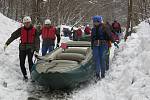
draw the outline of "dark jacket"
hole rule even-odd
[[[93,45],[95,40],[104,40],[110,42],[108,41],[115,42],[114,38],[111,36],[111,31],[108,25],[104,24],[100,24],[99,26],[95,26],[92,28],[91,41],[92,47]]]
[[[19,45],[19,50],[26,50],[30,49],[34,51],[37,51],[38,53],[40,46],[40,42],[39,35],[37,31],[36,29],[34,43],[32,44],[21,44],[21,41]],[[21,35],[21,28],[17,29],[16,31],[12,33],[10,38],[7,40],[6,44],[8,45],[16,39],[20,37]],[[25,28],[27,31],[33,28],[33,26],[28,27],[30,28]]]

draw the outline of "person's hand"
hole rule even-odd
[[[4,52],[8,46],[6,43],[4,46]]]
[[[36,51],[35,50],[34,55],[36,58],[39,56],[39,53]]]
[[[114,46],[118,48],[119,48],[119,45],[115,42],[114,41]]]
[[[56,47],[58,48],[59,47],[59,43],[57,43]]]

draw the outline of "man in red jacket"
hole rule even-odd
[[[54,50],[55,42],[56,36],[57,38],[57,48],[59,45],[60,39],[60,35],[61,34],[57,33],[57,31],[56,27],[55,27],[51,25],[51,21],[48,19],[46,19],[44,25],[44,26],[41,31],[42,39],[43,39],[42,48],[42,56],[46,55],[47,52],[52,52],[50,51]]]
[[[23,18],[23,22],[24,26],[18,29],[14,32],[12,33],[10,38],[9,38],[5,44],[4,49],[4,51],[11,42],[12,42],[16,39],[20,37],[19,52],[20,66],[22,73],[24,77],[24,80],[28,80],[27,74],[25,66],[25,60],[27,55],[28,57],[29,69],[31,73],[32,69],[31,71],[33,64],[33,60],[32,60],[34,52],[35,53],[37,54],[39,50],[40,44],[39,34],[38,34],[36,29],[31,25],[31,18],[28,16],[27,16]]]
[[[91,29],[88,24],[85,28],[84,33],[85,31],[85,35],[87,35],[91,34]]]
[[[77,39],[78,40],[80,40],[78,39],[82,37],[82,31],[80,26],[76,31]]]

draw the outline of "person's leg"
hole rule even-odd
[[[31,73],[33,65],[33,58],[32,60],[33,56],[33,52],[30,48],[27,52],[28,58],[29,69],[30,73]]]
[[[104,44],[102,46],[101,44],[100,51],[100,62],[101,74],[101,78],[104,78],[105,76],[106,64],[107,60],[108,46]]]
[[[94,46],[93,49],[93,56],[96,66],[96,76],[99,77],[100,71],[100,61],[99,50],[99,46]]]
[[[48,50],[48,46],[44,44],[42,44],[42,56],[45,56]]]
[[[20,63],[20,67],[23,75],[26,80],[27,78],[27,74],[25,66],[26,52],[25,50],[19,50],[19,55]]]
[[[49,53],[50,52],[54,50],[54,45],[50,45],[48,48]]]
[[[110,48],[108,48],[107,56],[106,63],[106,71],[110,70],[109,69],[109,60],[110,52]]]

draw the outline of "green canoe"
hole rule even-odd
[[[67,45],[68,49],[58,48],[49,54],[45,56],[41,57],[39,57],[40,61],[39,59],[36,64],[33,66],[33,70],[31,74],[32,80],[39,84],[39,85],[51,87],[49,88],[54,89],[65,89],[63,88],[71,89],[77,87],[79,84],[89,80],[92,78],[93,78],[94,72],[93,62],[92,57],[92,51],[90,48],[90,42],[80,41],[78,41],[74,42],[68,42]]]
[[[86,35],[82,36],[79,40],[80,41],[89,41],[90,43],[91,39],[91,35]]]

